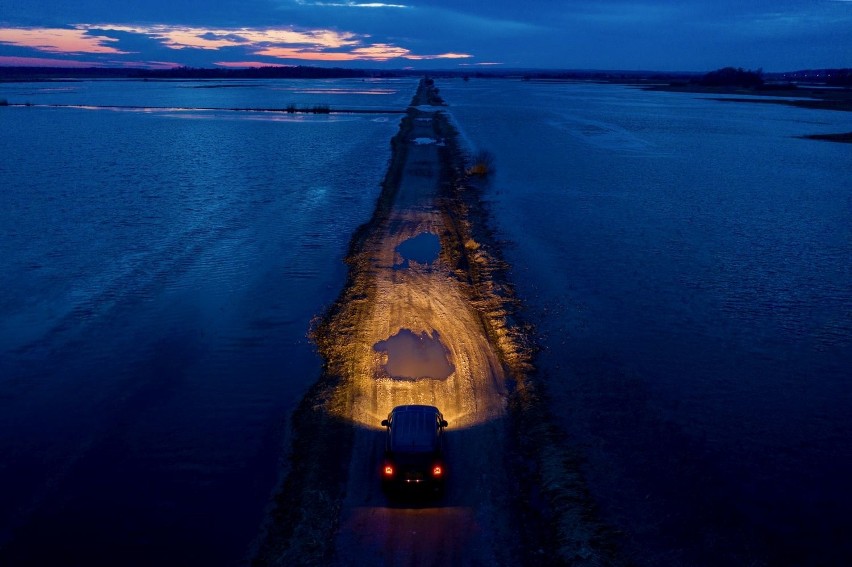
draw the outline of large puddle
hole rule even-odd
[[[434,234],[425,232],[406,240],[397,246],[397,252],[402,256],[403,260],[402,264],[394,267],[401,268],[408,268],[410,260],[420,264],[429,265],[438,259],[440,251],[440,240],[438,236]]]
[[[417,334],[408,329],[401,329],[397,334],[374,345],[374,350],[387,353],[386,372],[393,378],[414,380],[422,378],[446,379],[455,371],[454,367],[448,360],[449,351],[441,341],[437,331],[433,331],[431,336],[426,332]]]

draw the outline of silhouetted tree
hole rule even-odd
[[[753,88],[762,86],[764,82],[762,76],[762,68],[756,71],[746,70],[742,68],[726,67],[721,69],[707,73],[696,80],[697,83],[708,86],[735,86]]]
[[[852,69],[833,69],[827,72],[826,83],[830,85],[839,86],[852,86]]]

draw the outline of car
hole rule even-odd
[[[437,407],[426,405],[402,405],[394,408],[381,423],[386,429],[385,447],[381,470],[382,483],[386,491],[415,490],[427,490],[437,493],[442,493],[447,473],[444,457],[444,429],[449,425]]]

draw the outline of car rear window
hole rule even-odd
[[[415,411],[398,412],[393,417],[391,428],[391,442],[393,450],[404,450],[408,449],[421,450],[430,450],[434,448],[437,431],[437,420],[435,412]]]

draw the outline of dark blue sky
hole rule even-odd
[[[128,2],[117,0],[2,0],[0,7],[0,65],[43,64],[122,66],[229,66],[295,64],[370,67],[460,68],[484,66],[588,69],[709,70],[729,65],[778,71],[822,67],[852,67],[852,0],[523,0],[387,0],[380,2],[361,0],[151,0]]]

